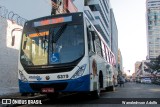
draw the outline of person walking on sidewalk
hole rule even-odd
[[[121,76],[120,75],[119,79],[120,88],[122,84],[124,88],[125,79]]]

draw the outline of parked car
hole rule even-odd
[[[137,83],[141,83],[141,79],[139,78],[137,78],[136,81]]]
[[[159,86],[160,84],[160,79],[157,79],[156,82]]]
[[[141,81],[141,83],[152,83],[151,79],[149,78],[142,78]]]
[[[154,78],[153,80],[153,84],[155,84],[160,85],[160,78]]]

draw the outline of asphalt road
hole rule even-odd
[[[92,95],[84,94],[74,94],[61,97],[55,100],[43,99],[42,101],[42,105],[21,105],[20,107],[42,107],[129,107],[160,107],[160,105],[155,103],[160,103],[160,85],[148,84],[143,84],[131,82],[127,83],[125,83],[124,87],[122,87],[118,86],[114,92],[102,92],[101,94],[101,98],[99,99],[94,99],[90,96]],[[146,104],[147,101],[150,104]]]
[[[115,92],[111,92],[103,93],[105,95],[101,97],[106,98],[160,98],[160,85],[148,84],[144,84],[132,82],[127,82],[129,83],[125,83],[124,87],[120,87],[118,86]]]

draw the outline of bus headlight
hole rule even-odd
[[[73,75],[71,79],[75,79],[81,77],[83,74],[86,68],[86,65],[88,64],[85,64],[80,67],[79,68],[75,74]]]
[[[20,79],[25,82],[27,82],[28,81],[22,72],[22,71],[19,70]]]

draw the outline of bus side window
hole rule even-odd
[[[89,30],[89,28],[87,28],[88,41],[88,45],[89,51],[95,52],[94,39],[93,34],[92,36],[92,31]]]
[[[108,50],[107,46],[105,46],[105,50],[106,58],[107,62],[109,62],[108,53],[109,50]]]
[[[95,45],[95,41],[94,43],[95,39],[95,32],[94,31],[90,31],[91,35],[92,40],[91,38],[92,42],[92,44],[93,52],[97,52],[96,51],[95,48],[96,50]]]
[[[92,48],[91,45],[91,38],[88,27],[87,30],[87,34],[88,44],[88,48],[89,52],[90,52]]]
[[[102,51],[103,57],[106,61],[107,59],[106,58],[105,45],[101,40]]]
[[[95,45],[97,54],[101,56],[102,57],[103,57],[102,50],[101,41],[98,35],[96,33],[94,34],[95,36],[95,43],[94,41]]]

